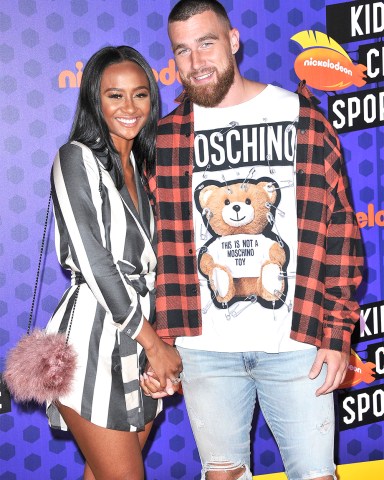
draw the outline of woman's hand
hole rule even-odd
[[[168,395],[172,395],[178,388],[180,380],[180,374],[182,370],[182,361],[177,349],[167,344],[160,339],[159,339],[161,343],[157,344],[153,349],[145,350],[149,366],[149,367],[143,376],[147,387],[153,394],[159,391],[165,391]]]
[[[156,374],[148,363],[146,370],[144,374],[140,376],[140,385],[145,395],[150,396],[153,398],[162,398],[166,396],[172,395],[176,392],[180,390],[180,380],[179,378],[171,382],[170,378],[166,380],[166,385],[165,389],[160,388],[160,383]]]
[[[143,390],[148,394],[162,392],[170,395],[174,393],[173,385],[178,386],[179,381],[179,376],[182,370],[182,363],[181,358],[176,348],[165,343],[156,333],[148,322],[144,321],[142,329],[135,339],[143,346],[153,374],[143,376],[144,384]]]

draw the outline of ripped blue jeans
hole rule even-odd
[[[307,480],[329,475],[336,480],[334,458],[334,410],[333,395],[329,394],[316,397],[314,392],[323,384],[326,374],[326,364],[321,373],[315,380],[309,380],[308,375],[316,354],[316,348],[292,352],[273,354],[261,352],[226,353],[195,350],[178,347],[183,362],[182,385],[189,417],[202,463],[202,480],[208,470],[235,470],[240,467],[246,468],[240,480],[251,480],[250,463],[250,434],[256,398],[278,445],[286,471],[289,480]]]

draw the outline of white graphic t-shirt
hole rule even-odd
[[[296,130],[299,111],[298,95],[268,84],[261,93],[245,103],[231,107],[208,109],[194,105],[195,132],[195,154],[192,183],[193,195],[193,216],[202,306],[203,324],[202,335],[195,337],[179,337],[175,344],[188,348],[216,351],[262,351],[270,353],[303,349],[313,347],[290,339],[297,255],[297,227],[295,174]]]

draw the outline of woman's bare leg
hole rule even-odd
[[[92,471],[87,462],[86,462],[84,467],[84,471],[83,480],[96,480],[94,476]]]
[[[138,432],[138,437],[141,450],[144,448],[145,444],[152,427],[153,423],[153,421],[151,421],[151,422],[145,425],[145,430],[140,432]]]
[[[88,421],[83,418],[73,410],[60,404],[58,408],[75,439],[86,460],[84,475],[85,480],[144,480],[144,471],[141,450],[150,431],[151,424],[148,424],[145,431],[138,433],[112,430],[97,426]]]
[[[140,444],[141,450],[143,449],[151,429],[153,422],[149,422],[151,423],[146,424],[145,429],[144,431],[138,433],[139,442]],[[87,462],[85,464],[83,480],[96,480],[94,476],[92,471]]]

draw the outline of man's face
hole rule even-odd
[[[212,11],[207,11],[196,15],[185,21],[178,21],[169,24],[169,35],[181,80],[192,102],[204,107],[212,107],[219,106],[228,93],[234,81],[235,73],[235,63],[234,54],[238,48],[238,33],[236,29],[229,30],[226,24]]]

